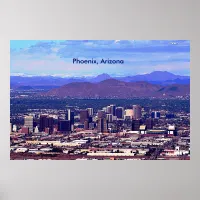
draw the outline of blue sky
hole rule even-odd
[[[190,41],[186,40],[12,40],[10,43],[10,67],[11,75],[18,75],[22,74],[29,75],[43,75],[68,76],[95,76],[102,73],[106,73],[110,75],[117,76],[132,75],[149,73],[153,71],[167,71],[181,75],[190,75]],[[90,64],[84,65],[72,63],[73,58],[84,59],[95,59],[99,61],[102,59],[124,60],[124,65],[114,65],[106,64],[102,65]]]

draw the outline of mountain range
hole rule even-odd
[[[190,78],[191,77],[187,76],[176,75],[166,71],[154,71],[154,72],[147,74],[120,77],[112,76],[109,75],[104,73],[99,75],[95,77],[67,77],[61,78],[63,77],[47,76],[33,76],[29,77],[23,76],[10,76],[10,86],[12,89],[16,89],[21,87],[24,88],[21,86],[29,86],[33,88],[50,88],[48,89],[59,87],[66,84],[80,82],[99,83],[105,80],[113,79],[124,82],[134,82],[143,81],[154,84],[162,85],[164,86],[174,84],[179,84],[181,85],[190,84]]]
[[[41,95],[48,96],[66,97],[75,98],[124,98],[147,97],[155,97],[159,98],[161,97],[165,97],[188,96],[190,93],[190,84],[175,84],[163,86],[163,85],[154,84],[144,81],[130,82],[126,82],[114,79],[107,79],[100,82],[93,83],[89,82],[77,82],[66,84],[58,88],[51,89],[47,92]]]

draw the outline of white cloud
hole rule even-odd
[[[120,40],[115,40],[115,44],[116,43],[120,42]]]

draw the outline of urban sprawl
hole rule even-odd
[[[129,108],[112,104],[104,107],[95,111],[92,107],[83,109],[73,106],[63,109],[29,109],[29,113],[15,114],[11,116],[10,131],[10,159],[15,160],[28,160],[32,159],[45,160],[136,160],[190,160],[190,114],[186,112],[170,112],[164,108],[156,110],[149,109],[147,112],[144,107],[140,105],[130,105]],[[19,118],[23,119],[23,123],[15,120]]]

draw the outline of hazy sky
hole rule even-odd
[[[34,75],[46,75],[69,76],[84,76],[97,75],[103,73],[120,76],[127,75],[132,75],[148,73],[155,71],[167,71],[181,75],[190,75],[190,41],[186,40],[51,40],[12,40],[10,43],[10,59],[11,75],[21,74]],[[81,64],[73,64],[72,62],[73,58],[84,59],[96,59],[99,61],[102,59],[124,59],[124,65],[103,64],[101,65]]]

